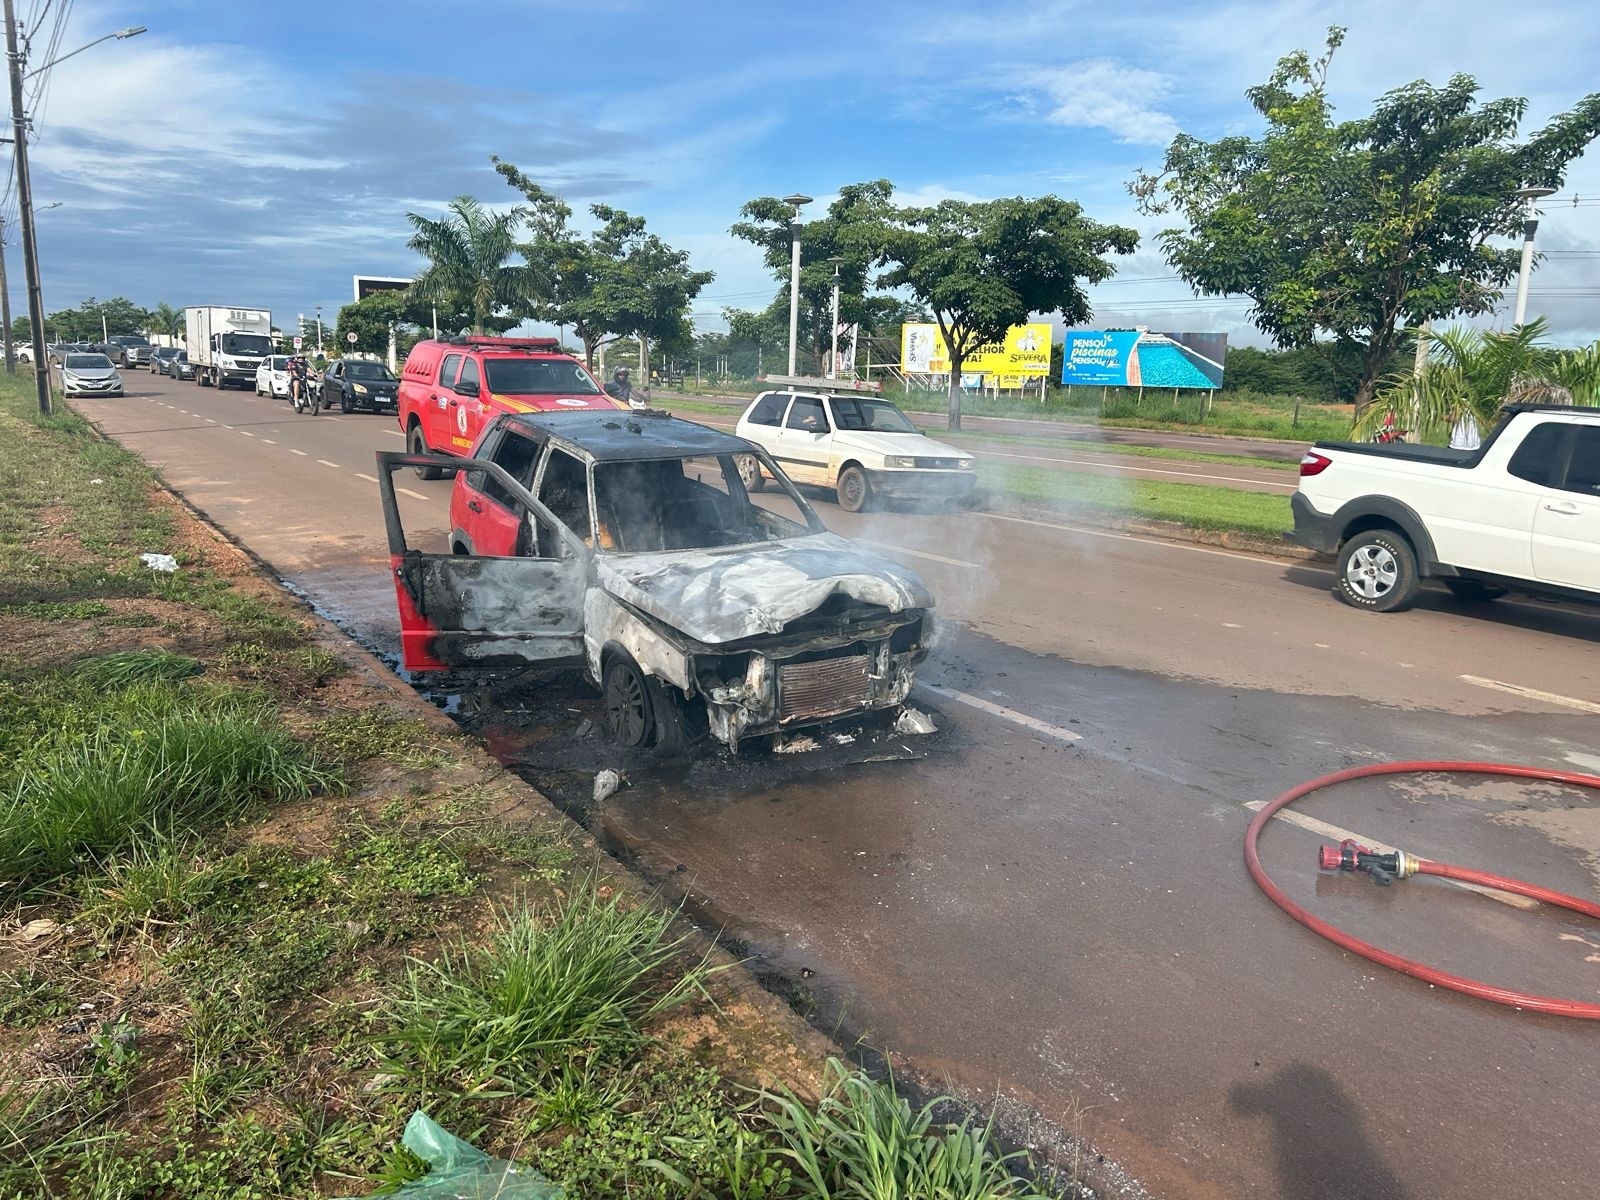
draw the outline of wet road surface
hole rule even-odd
[[[558,679],[466,695],[463,719],[574,812],[599,766],[627,766],[631,784],[590,815],[593,826],[650,876],[688,897],[825,1027],[895,1053],[901,1069],[930,1085],[1011,1098],[1035,1141],[1073,1130],[1156,1197],[1591,1197],[1600,1157],[1583,1116],[1600,1102],[1599,1030],[1578,1022],[1521,1014],[1435,990],[1347,955],[1295,925],[1255,890],[1240,861],[1249,808],[1304,778],[1357,763],[1404,758],[1494,758],[1588,771],[1600,770],[1600,614],[1520,600],[1473,608],[1431,591],[1415,612],[1377,618],[1336,604],[1322,568],[997,514],[846,513],[818,503],[825,522],[915,566],[940,595],[944,631],[917,697],[942,726],[931,738],[865,738],[841,757],[911,756],[814,770],[807,754],[664,769],[622,759],[600,733],[578,734],[594,700],[583,686]],[[402,445],[391,417],[295,417],[284,403],[161,381],[139,396],[82,405],[217,521],[364,638],[392,647],[393,620],[370,452]],[[1423,878],[1381,890],[1362,877],[1317,877],[1314,833],[1277,822],[1262,843],[1267,866],[1290,893],[1356,933],[1460,973],[1591,1000],[1600,994],[1600,929]],[[1549,787],[1426,777],[1349,786],[1304,800],[1302,812],[1359,835],[1590,896],[1600,889],[1600,809],[1594,797]],[[409,480],[405,517],[421,529],[442,530],[448,484]]]

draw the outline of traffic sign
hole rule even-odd
[[[303,339],[301,336],[297,335],[292,338],[294,350],[298,352],[302,349]]]
[[[347,333],[347,342],[353,346],[357,341],[357,334],[353,331]]]

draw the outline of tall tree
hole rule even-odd
[[[1183,224],[1160,234],[1166,257],[1182,278],[1203,295],[1238,294],[1253,301],[1253,320],[1282,347],[1318,347],[1325,338],[1360,349],[1354,395],[1358,413],[1366,407],[1405,326],[1491,311],[1518,268],[1518,251],[1489,242],[1518,232],[1523,216],[1515,191],[1526,184],[1558,186],[1566,168],[1600,132],[1600,94],[1590,95],[1522,143],[1514,140],[1527,103],[1518,97],[1479,102],[1473,77],[1457,74],[1441,89],[1419,80],[1385,94],[1366,117],[1336,122],[1327,95],[1328,67],[1346,32],[1333,26],[1319,59],[1300,51],[1282,58],[1269,81],[1245,93],[1267,125],[1261,137],[1233,136],[1210,143],[1182,133],[1170,144],[1161,174],[1142,174],[1129,185],[1145,213],[1176,215]]]
[[[896,210],[875,236],[878,262],[889,267],[876,281],[880,287],[906,290],[933,313],[951,358],[948,429],[961,429],[961,376],[965,360],[985,344],[1002,340],[1010,327],[1027,322],[1033,314],[1060,314],[1069,325],[1085,322],[1092,312],[1082,284],[1104,282],[1116,269],[1103,255],[1131,253],[1139,237],[1133,229],[1098,223],[1084,216],[1078,203],[1049,196],[1035,199],[1005,198],[979,203],[946,200],[936,206]]]
[[[688,347],[693,335],[688,320],[689,305],[715,275],[690,269],[687,253],[673,248],[646,228],[645,219],[605,205],[590,205],[590,214],[599,227],[586,236],[569,225],[573,210],[564,201],[513,165],[495,158],[496,171],[524,197],[529,239],[518,246],[527,263],[523,271],[523,311],[527,316],[563,327],[570,325],[583,343],[590,368],[600,347],[627,335],[641,339],[646,363],[651,342]]]
[[[412,297],[446,306],[461,306],[471,311],[473,332],[484,333],[491,320],[522,302],[526,291],[524,269],[508,262],[515,254],[517,230],[525,214],[520,207],[501,213],[492,212],[473,197],[461,196],[451,200],[444,216],[436,221],[408,211],[406,217],[416,231],[407,245],[429,262],[426,268],[415,278],[409,290]]]
[[[891,211],[892,183],[884,179],[846,185],[820,218],[798,224],[801,249],[800,302],[797,324],[797,343],[803,371],[818,373],[831,342],[832,306],[836,266],[840,294],[839,317],[841,324],[860,324],[866,333],[878,332],[875,322],[887,309],[866,294],[877,239]],[[744,220],[731,227],[733,235],[761,247],[766,265],[781,285],[771,307],[781,310],[786,339],[795,211],[779,197],[759,197],[740,208]]]

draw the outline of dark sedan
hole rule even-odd
[[[152,373],[168,375],[167,360],[177,357],[182,351],[180,347],[161,346],[151,348],[149,359],[149,369]]]
[[[322,390],[322,406],[330,409],[336,402],[345,414],[359,409],[376,412],[384,410],[394,411],[397,407],[398,378],[384,363],[362,359],[338,359],[328,365],[323,377]]]
[[[190,362],[186,350],[179,350],[176,355],[161,361],[161,374],[180,380],[192,380],[195,374],[193,366]]]

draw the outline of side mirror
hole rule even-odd
[[[480,386],[477,382],[471,381],[463,381],[455,385],[454,391],[459,395],[470,397],[477,397],[480,393]]]

